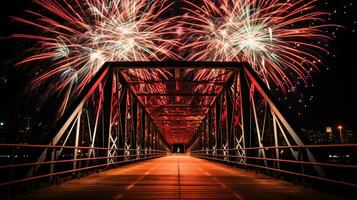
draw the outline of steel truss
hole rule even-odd
[[[284,168],[279,160],[290,158],[294,160],[315,162],[315,158],[309,148],[298,148],[304,144],[299,135],[291,125],[280,107],[264,84],[248,64],[233,62],[202,62],[167,61],[163,62],[122,62],[106,63],[98,72],[60,119],[51,136],[47,146],[43,146],[44,150],[37,150],[38,158],[33,164],[25,180],[29,180],[46,171],[48,178],[65,168],[74,175],[80,170],[99,166],[106,167],[125,162],[146,159],[164,155],[175,141],[183,142],[186,146],[187,151],[197,156],[244,164],[256,165],[278,169]],[[170,78],[141,79],[134,75],[143,70],[149,77],[152,69],[165,70],[173,74]],[[196,80],[189,77],[201,69],[217,70],[221,73],[212,79]],[[197,92],[196,88],[209,84],[209,88]],[[313,166],[322,177],[323,173],[318,166]],[[67,156],[66,165],[60,165]],[[282,152],[281,146],[287,147],[286,151]],[[46,163],[45,167],[35,163]],[[16,183],[16,181],[11,181],[5,184]]]
[[[188,151],[197,156],[216,160],[225,161],[241,164],[245,166],[263,166],[264,169],[276,169],[280,170],[281,166],[279,159],[290,159],[298,161],[304,161],[317,162],[309,148],[295,148],[298,146],[303,146],[304,143],[299,134],[294,129],[281,108],[266,86],[252,69],[246,63],[243,67],[230,68],[234,73],[224,87],[224,90],[218,95],[216,100],[197,130],[195,131],[195,135],[188,145]],[[320,177],[326,176],[320,166],[313,166],[315,173]],[[292,148],[281,149],[282,146]]]
[[[72,171],[76,169],[100,164],[109,166],[126,161],[132,161],[155,157],[169,151],[168,144],[161,134],[160,131],[137,97],[133,92],[119,70],[104,65],[67,111],[60,119],[55,129],[53,138],[49,141],[49,146],[53,146],[56,148],[46,148],[40,152],[37,161],[39,163],[49,160],[51,162],[60,160],[64,156],[69,156],[73,158]],[[43,170],[39,164],[32,167],[26,177],[31,177]],[[56,169],[55,164],[50,164],[49,174],[54,173],[61,169]],[[84,158],[88,158],[84,161],[76,161]],[[65,148],[72,145],[73,149]],[[64,166],[56,166],[59,168]]]

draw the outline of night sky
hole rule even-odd
[[[303,128],[322,129],[326,126],[335,126],[341,123],[344,127],[354,129],[355,134],[357,129],[357,96],[356,71],[357,23],[357,3],[353,3],[353,0],[330,0],[321,2],[321,10],[332,12],[327,22],[337,24],[343,26],[343,28],[328,30],[334,39],[329,45],[328,49],[330,54],[322,57],[324,64],[320,69],[320,72],[314,72],[307,88],[302,85],[297,85],[296,89],[286,94],[282,94],[278,91],[273,91],[276,96],[282,102],[291,118],[295,120],[298,125]],[[0,43],[1,47],[0,62],[0,120],[15,127],[21,117],[36,114],[38,110],[35,106],[39,96],[28,93],[30,86],[29,84],[33,66],[15,66],[15,63],[21,59],[24,51],[34,45],[30,42],[25,42],[8,38],[9,35],[19,32],[25,32],[29,28],[12,21],[8,16],[23,16],[23,9],[32,9],[34,4],[28,0],[7,0],[1,2],[0,11]]]

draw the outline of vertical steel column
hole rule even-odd
[[[130,141],[130,148],[132,149],[136,149],[137,143],[137,110],[138,104],[136,99],[132,93],[131,106],[132,106],[131,109],[132,113],[131,117],[132,121],[132,127]],[[130,153],[134,153],[132,150]]]
[[[158,150],[159,148],[159,139],[160,129],[159,131],[158,127],[155,135],[155,149]]]
[[[276,117],[274,113],[272,113],[273,120],[273,124],[274,140],[274,144],[276,148],[275,151],[275,157],[278,161],[280,159],[279,150],[278,148],[279,144],[278,136],[277,127]],[[280,162],[275,162],[277,170],[278,169],[280,169]]]
[[[240,88],[239,88],[241,100],[241,106],[242,130],[244,137],[245,144],[245,148],[253,147],[255,143],[255,139],[252,133],[251,120],[251,110],[250,97],[250,93],[249,80],[245,73],[243,69],[242,68],[239,72],[239,84]],[[246,156],[255,156],[255,154],[253,150],[244,150]]]
[[[145,149],[145,129],[146,129],[145,125],[146,117],[145,110],[141,105],[141,116],[140,120],[141,124],[139,125],[141,125],[140,130],[141,131],[140,136],[141,143],[140,145],[140,149]]]
[[[154,123],[154,127],[152,135],[152,149],[155,150],[156,150],[155,146],[156,140],[155,142],[155,137],[157,130],[157,128],[155,124]]]
[[[225,89],[222,93],[222,99],[221,110],[222,114],[226,114],[224,115],[226,116],[222,115],[221,118],[221,125],[222,129],[221,132],[222,142],[223,154],[228,155],[227,151],[226,150],[228,146],[228,126],[227,121],[228,123],[227,116],[227,102],[226,95],[226,91]],[[224,158],[225,159],[227,159],[226,155]]]
[[[201,122],[198,129],[199,133],[200,137],[201,135],[202,150],[206,149],[205,148],[205,143],[204,145],[205,138],[203,137],[205,137],[202,130],[202,123],[204,122]]]
[[[157,150],[156,146],[157,148],[157,138],[158,128],[155,124],[155,132],[153,134],[153,149],[156,150]]]
[[[205,136],[203,130],[203,122],[202,122],[199,127],[199,134],[201,135],[202,143],[202,149],[205,150],[205,146],[206,148],[205,143]]]
[[[211,149],[213,148],[212,141],[212,127],[213,123],[212,125],[213,118],[212,114],[213,114],[212,110],[210,109],[208,113],[208,148]]]
[[[103,116],[104,121],[103,134],[102,140],[103,147],[108,148],[110,148],[109,137],[111,133],[112,115],[112,98],[113,98],[112,94],[114,73],[112,68],[110,68],[108,72],[108,74],[106,82],[104,87],[104,91]],[[105,156],[109,156],[110,152],[110,150],[108,149],[105,154],[104,152],[100,155]],[[109,160],[107,157],[106,161],[108,164]]]
[[[234,126],[233,117],[234,113],[234,109],[233,98],[230,88],[230,86],[229,86],[225,88],[226,92],[225,93],[226,97],[227,115],[227,124],[226,122],[227,128],[227,133],[228,139],[227,137],[228,143],[228,149],[232,149],[228,153],[230,154],[228,155],[235,155],[235,150],[233,150],[232,148],[236,147],[235,146],[235,141]]]
[[[204,119],[201,124],[200,127],[201,134],[203,135],[203,149],[206,150],[206,146],[207,148],[206,143],[206,139],[205,124],[205,119]]]
[[[195,131],[196,136],[198,139],[198,145],[196,150],[202,150],[202,146],[201,141],[202,143],[201,138],[201,136],[199,134],[198,127]]]
[[[216,103],[216,142],[217,154],[219,154],[219,150],[217,149],[222,149],[222,130],[221,117],[222,99],[222,95],[219,95],[217,98],[215,105]]]
[[[128,108],[127,110],[127,105],[128,89],[127,84],[122,83],[123,88],[122,91],[121,99],[119,104],[120,118],[119,120],[120,124],[119,143],[119,144],[118,148],[123,149],[125,148],[125,142],[126,130],[127,116]],[[124,151],[120,149],[119,154],[120,155],[124,155]],[[121,160],[124,158],[120,157],[119,156],[119,160]]]
[[[76,118],[77,122],[75,123],[77,123],[75,139],[75,147],[77,147],[78,147],[79,143],[80,126],[80,125],[82,110],[78,113],[77,120]],[[74,150],[74,154],[73,169],[76,169],[77,167],[77,163],[78,149],[76,148]],[[75,172],[73,172],[73,175],[75,175]]]
[[[154,123],[152,123],[152,130],[150,134],[150,147],[152,151],[154,148],[154,146],[153,143],[154,145],[153,136],[156,130],[156,125],[155,127]]]
[[[146,145],[149,150],[149,153],[151,153],[151,143],[150,138],[152,131],[153,127],[152,126],[152,122],[150,117],[148,120],[149,125],[148,123],[148,131]]]
[[[208,149],[209,149],[208,140],[209,142],[208,135],[208,129],[207,131],[208,128],[207,117],[205,117],[203,125],[204,129],[205,139],[205,148]]]
[[[197,137],[199,138],[199,144],[198,149],[201,150],[202,150],[203,147],[202,142],[202,136],[200,134],[199,127],[200,129],[199,125],[196,130]]]

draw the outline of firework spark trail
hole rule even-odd
[[[190,60],[233,61],[241,61],[248,62],[253,68],[263,79],[269,85],[271,81],[284,90],[293,87],[293,78],[299,77],[307,84],[310,69],[316,69],[321,60],[315,55],[319,52],[325,53],[324,49],[312,42],[330,39],[324,31],[325,27],[334,26],[324,24],[323,18],[329,13],[316,11],[315,7],[318,0],[307,1],[301,0],[292,0],[288,1],[276,0],[267,1],[263,0],[220,0],[216,1],[206,0],[201,0],[201,4],[195,4],[190,1],[186,0],[186,13],[182,19],[186,34],[185,45],[180,49],[183,51],[189,50],[190,52],[185,59]],[[201,71],[199,76],[207,78],[222,73],[220,70],[213,71],[208,70]],[[291,71],[294,75],[290,75]]]
[[[11,37],[35,40],[38,44],[32,54],[17,64],[43,61],[49,65],[39,68],[40,73],[34,81],[37,86],[49,80],[57,81],[56,87],[52,92],[60,91],[64,93],[64,98],[61,112],[65,111],[67,103],[83,89],[102,65],[107,61],[142,61],[172,59],[181,59],[174,50],[180,45],[181,40],[184,44],[180,49],[182,54],[186,54],[185,60],[233,61],[244,61],[249,63],[268,85],[273,82],[282,89],[291,88],[294,83],[293,79],[299,77],[306,83],[308,79],[310,69],[316,69],[320,62],[317,53],[326,51],[312,42],[331,39],[322,31],[331,25],[324,24],[323,19],[328,13],[315,11],[317,0],[308,1],[300,0],[273,0],[269,1],[261,0],[199,0],[198,5],[186,0],[184,10],[188,13],[181,17],[182,23],[174,23],[179,16],[162,19],[163,13],[173,4],[166,0],[74,0],[70,1],[62,0],[33,0],[43,9],[37,12],[26,9],[27,18],[12,17],[13,19],[41,31],[35,34],[15,34]],[[167,79],[171,76],[170,72],[161,70],[148,69],[146,70],[127,70],[126,73],[132,77],[137,77],[143,80],[158,80]],[[194,70],[195,80],[224,79],[225,70]],[[146,84],[137,90],[143,92],[147,91],[166,92],[166,86],[162,84],[150,85]],[[195,89],[208,92],[210,88],[201,85]],[[188,70],[186,74],[192,73]]]
[[[86,0],[82,1],[76,0],[71,1],[43,0],[34,0],[35,3],[42,7],[42,11],[37,12],[29,10],[25,11],[31,19],[14,17],[14,20],[36,28],[41,33],[31,34],[15,34],[11,37],[18,38],[36,40],[38,44],[32,56],[26,58],[17,64],[45,61],[49,63],[34,81],[36,85],[50,79],[58,81],[55,91],[62,91],[66,94],[60,112],[64,111],[71,95],[76,95],[83,89],[98,70],[106,61],[138,61],[161,60],[178,57],[171,49],[178,44],[176,38],[168,39],[167,35],[174,34],[176,30],[172,24],[173,18],[161,19],[163,13],[172,5],[165,0],[156,1],[140,0]],[[168,72],[157,70],[129,70],[128,73],[134,76],[139,76],[145,80],[166,78]]]

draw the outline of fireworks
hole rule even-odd
[[[15,17],[13,19],[41,30],[36,34],[14,34],[12,37],[36,40],[38,44],[33,52],[33,55],[18,63],[22,64],[37,61],[47,61],[50,66],[46,66],[45,72],[40,74],[33,82],[40,84],[46,79],[58,80],[56,90],[67,91],[62,110],[63,111],[71,93],[75,94],[82,90],[102,65],[107,61],[138,61],[159,60],[178,57],[171,49],[177,44],[176,39],[164,39],[175,30],[171,22],[173,18],[163,19],[161,15],[170,5],[164,0],[158,1],[148,0],[85,0],[81,1],[75,0],[71,1],[43,0],[35,0],[34,2],[43,8],[41,12],[27,11],[31,20]],[[140,72],[143,77],[152,78],[159,77],[162,72],[145,70]],[[136,70],[130,70],[133,75],[138,74]]]
[[[227,61],[247,61],[268,85],[272,82],[283,89],[293,87],[294,78],[299,77],[306,82],[310,69],[315,69],[320,62],[317,53],[325,50],[313,42],[331,39],[324,33],[324,28],[330,26],[323,23],[322,18],[329,13],[315,11],[317,0],[308,1],[300,0],[216,0],[197,0],[196,4],[189,0],[185,1],[185,15],[164,18],[164,13],[172,5],[165,0],[74,0],[70,1],[62,0],[33,0],[41,7],[42,11],[26,11],[29,17],[25,18],[12,17],[17,21],[36,28],[41,33],[31,34],[14,34],[13,37],[35,40],[39,43],[33,51],[33,55],[22,60],[19,64],[41,61],[45,61],[48,65],[41,71],[34,81],[38,84],[50,79],[56,81],[56,91],[64,91],[65,95],[62,112],[71,96],[79,93],[103,64],[107,61],[141,61],[175,59],[182,59],[178,54],[186,55],[182,58],[188,60]],[[127,70],[130,75],[139,77],[143,80],[164,79],[173,75],[166,71],[154,70]],[[225,74],[224,70],[198,70],[196,74],[196,79],[210,79]],[[139,88],[139,91],[151,91],[163,92],[167,89],[164,85],[156,85],[149,88]],[[179,17],[183,22],[175,23]],[[208,88],[201,87],[197,90],[205,90]]]
[[[216,1],[206,0],[202,0],[202,4],[195,4],[190,1],[185,1],[187,5],[185,9],[188,13],[182,17],[186,28],[187,35],[186,45],[181,49],[184,51],[190,50],[186,59],[191,60],[232,61],[241,61],[248,62],[267,84],[272,81],[278,86],[284,89],[293,87],[293,83],[292,79],[299,77],[306,82],[310,70],[316,68],[320,60],[314,52],[320,52],[325,50],[319,46],[314,44],[315,41],[328,40],[329,38],[324,31],[324,27],[331,26],[323,24],[323,17],[329,13],[316,11],[315,8],[317,1],[289,0],[291,1],[273,0],[269,1],[261,0],[220,0]],[[218,69],[216,74],[211,71],[207,71],[205,77],[215,76],[219,73]]]

